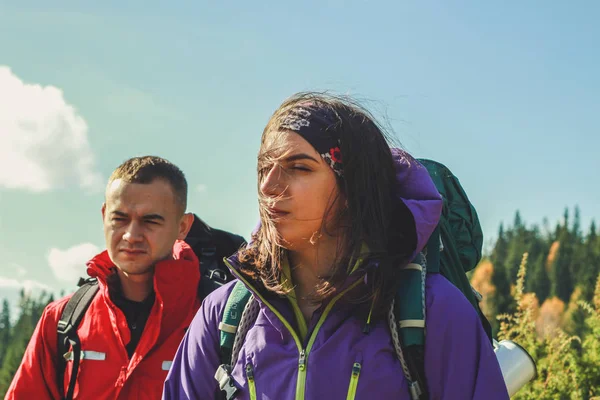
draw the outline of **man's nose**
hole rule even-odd
[[[134,221],[132,221],[128,226],[123,236],[123,240],[124,240],[130,243],[133,243],[141,241],[143,236],[142,234],[142,230],[138,223]]]

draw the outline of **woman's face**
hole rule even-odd
[[[276,162],[266,162],[260,166],[259,180],[260,190],[265,200],[263,206],[272,221],[281,241],[279,245],[290,250],[299,250],[327,233],[321,231],[323,224],[323,219],[326,213],[332,217],[336,215],[340,201],[338,188],[335,174],[309,142],[296,133],[290,131],[276,135],[278,140],[264,142],[262,151],[270,151],[269,147],[276,146]],[[328,231],[333,227],[327,225]]]

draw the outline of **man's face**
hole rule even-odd
[[[144,275],[152,272],[155,264],[159,261],[172,257],[172,250],[174,243],[177,239],[184,239],[194,218],[190,214],[182,215],[181,205],[177,201],[171,185],[163,179],[156,179],[148,184],[129,183],[117,178],[106,189],[106,201],[102,208],[104,231],[107,249],[111,259],[121,272],[129,276]]]

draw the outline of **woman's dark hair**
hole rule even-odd
[[[349,276],[348,266],[354,264],[358,258],[367,256],[370,265],[367,282],[369,288],[368,297],[372,299],[374,312],[380,315],[385,312],[396,290],[398,272],[416,247],[416,235],[413,217],[401,200],[395,198],[396,172],[387,135],[371,114],[357,103],[349,98],[319,93],[299,93],[286,100],[273,114],[263,132],[258,158],[258,183],[262,182],[264,166],[273,162],[277,152],[273,152],[273,142],[282,134],[281,123],[293,108],[308,102],[327,109],[337,122],[331,127],[339,138],[343,165],[343,176],[336,176],[339,191],[345,203],[332,219],[324,217],[322,221],[335,221],[321,228],[328,232],[333,228],[339,237],[337,254],[330,273],[315,290],[312,300],[321,301],[330,296],[346,283]],[[269,290],[282,294],[287,291],[281,280],[281,261],[285,251],[277,243],[277,234],[259,187],[259,195],[261,225],[253,235],[251,242],[247,248],[240,250],[238,257],[242,264],[242,272],[251,278],[260,281]],[[359,254],[363,243],[369,246],[369,255]],[[363,292],[356,301],[366,300]]]

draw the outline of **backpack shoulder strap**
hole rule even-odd
[[[235,339],[238,334],[238,327],[241,321],[243,312],[251,296],[251,292],[247,288],[241,281],[237,281],[227,300],[224,310],[222,320],[219,324],[220,338],[221,364],[231,364],[233,354],[232,352]]]
[[[70,400],[72,399],[81,356],[81,350],[79,338],[77,334],[77,329],[87,309],[98,290],[98,284],[96,279],[89,279],[77,290],[69,300],[66,305],[57,324],[58,346],[58,362],[57,375],[59,392],[63,395],[64,381],[64,376],[66,368],[66,359],[72,356],[73,362],[73,368],[67,392],[63,398]]]
[[[424,367],[424,346],[426,330],[425,324],[426,316],[425,293],[425,282],[427,270],[426,258],[420,253],[414,261],[406,266],[401,272],[400,285],[389,313],[389,322],[395,349],[402,366],[404,374],[408,382],[411,398],[415,400],[422,400],[428,398]]]
[[[401,338],[404,346],[419,345],[423,345],[425,336],[425,320],[426,316],[425,295],[425,282],[427,270],[425,258],[420,253],[415,260],[404,267],[400,273],[401,277],[398,289],[396,293],[396,298],[394,310],[400,330]]]
[[[229,400],[234,398],[238,390],[233,381],[231,374],[232,369],[236,362],[238,355],[247,333],[256,320],[259,309],[258,304],[251,295],[250,291],[241,281],[237,281],[227,300],[221,322],[219,323],[220,337],[220,358],[221,364],[215,374],[215,378],[219,383],[220,390],[225,393],[225,398]]]

